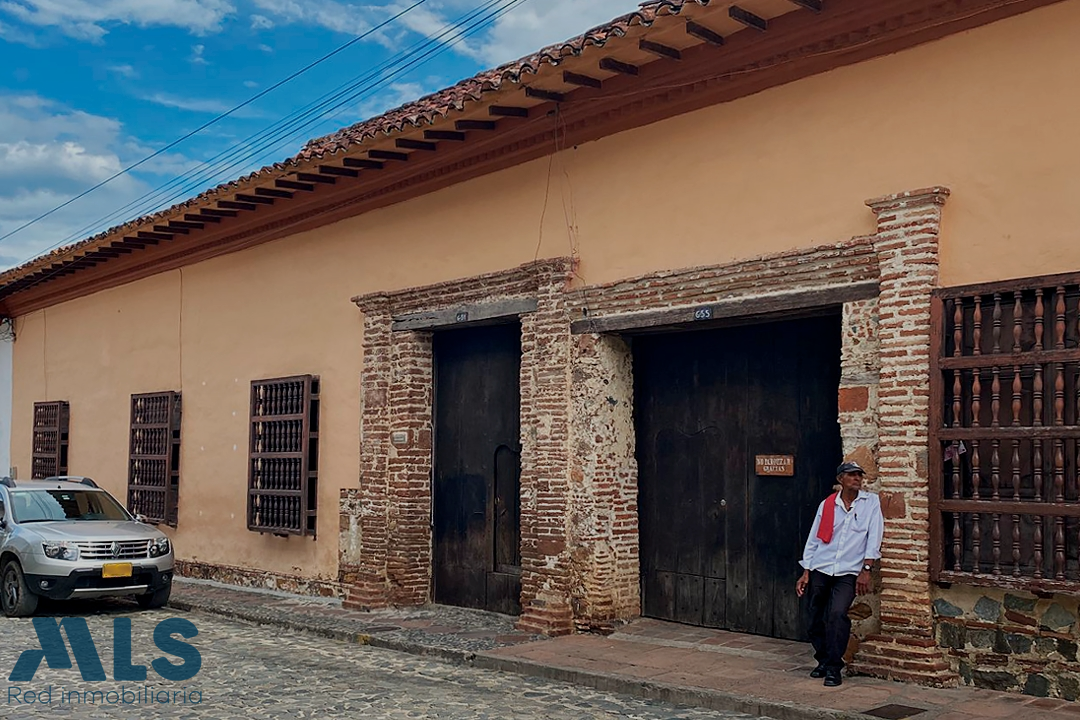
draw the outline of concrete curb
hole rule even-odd
[[[169,607],[177,610],[202,612],[222,617],[273,626],[335,640],[376,647],[482,669],[511,673],[578,685],[604,692],[618,693],[638,698],[718,711],[732,711],[781,720],[876,720],[870,716],[861,713],[802,706],[792,702],[770,700],[709,689],[688,687],[600,672],[546,665],[517,658],[508,658],[484,652],[478,653],[450,648],[435,647],[367,634],[314,626],[287,618],[270,616],[257,610],[228,609],[179,599],[169,601]]]

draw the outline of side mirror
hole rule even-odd
[[[135,521],[141,523],[146,524],[146,517],[140,514],[135,514]]]

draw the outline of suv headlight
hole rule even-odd
[[[148,541],[148,555],[151,557],[159,557],[169,553],[170,545],[167,536]]]
[[[73,561],[79,560],[79,549],[77,545],[67,541],[47,541],[42,544],[45,555],[50,558]]]

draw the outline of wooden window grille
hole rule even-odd
[[[128,509],[149,521],[176,526],[178,514],[178,497],[182,409],[180,392],[168,392],[131,395],[130,446],[128,484]]]
[[[251,387],[251,418],[247,517],[249,530],[284,535],[315,536],[316,527],[319,402],[319,377],[310,375],[254,381]]]
[[[1039,278],[936,291],[933,307],[931,402],[931,573],[933,580],[1049,592],[1080,592],[1080,282],[1080,275]]]
[[[39,479],[59,475],[66,475],[68,471],[69,405],[66,401],[35,402],[33,416],[31,479]]]

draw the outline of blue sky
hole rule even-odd
[[[0,236],[164,147],[417,2],[411,0],[0,0]],[[639,0],[424,0],[418,7],[327,61],[66,208],[0,242],[0,270],[21,263],[54,246],[66,244],[199,191],[295,153],[304,141],[366,118],[546,45],[563,40],[636,8]],[[281,129],[253,148],[251,138],[347,83],[377,74],[337,102],[342,107]],[[472,12],[475,33],[450,47],[455,23]],[[421,63],[415,52],[419,44],[437,42],[424,48],[434,55]],[[413,60],[418,64],[402,71],[401,63]]]

